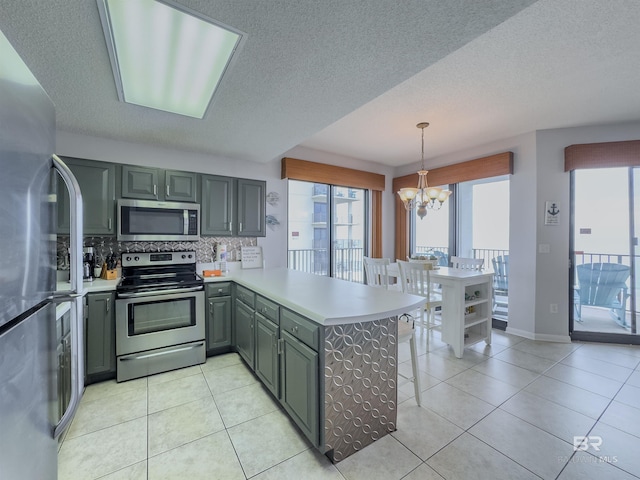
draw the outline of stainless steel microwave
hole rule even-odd
[[[117,205],[117,239],[121,241],[195,241],[199,239],[200,225],[200,205],[191,203],[165,202],[142,200],[119,199]]]

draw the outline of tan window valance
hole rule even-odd
[[[635,140],[631,141],[609,142],[602,143],[582,144],[571,145],[565,148],[565,171],[569,171],[577,169],[625,167],[640,166],[640,140]]]
[[[369,189],[376,191],[384,191],[385,187],[385,176],[380,174],[359,170],[286,157],[282,159],[282,179],[288,179],[305,181],[357,188]]]

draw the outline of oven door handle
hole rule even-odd
[[[204,290],[204,286],[196,286],[198,287],[172,289],[151,291],[144,292],[130,293],[118,293],[117,296],[119,298],[135,298],[152,296],[156,296],[181,293],[186,293]]]
[[[196,344],[174,349],[168,351],[164,351],[134,356],[127,356],[118,358],[121,361],[125,361],[140,360],[148,358],[181,352],[181,351],[185,351],[195,349],[203,346],[205,344],[201,342],[201,343]]]

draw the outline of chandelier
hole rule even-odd
[[[422,145],[421,168],[418,172],[418,188],[409,188],[411,187],[402,188],[397,192],[404,205],[406,210],[410,210],[416,208],[417,215],[422,219],[427,213],[427,209],[439,210],[451,193],[452,192],[436,187],[429,187],[427,183],[427,175],[428,171],[424,169],[424,129],[429,126],[429,122],[422,122],[415,125],[422,130]]]

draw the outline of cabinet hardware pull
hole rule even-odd
[[[298,326],[293,326],[292,328],[291,326],[291,330],[293,333],[297,333],[298,331]]]
[[[283,349],[284,339],[279,339],[277,342],[277,354],[281,354],[283,353]]]
[[[170,187],[167,183],[166,188],[166,196],[168,197],[170,194]]]
[[[230,231],[231,233],[232,229],[232,222],[229,222],[228,225],[228,231]]]
[[[223,289],[219,288],[218,291],[218,292],[220,295],[223,291]]]
[[[111,230],[112,228],[112,218],[109,218],[108,221],[108,230]]]
[[[154,184],[153,188],[153,192],[154,196],[157,196],[157,185]]]
[[[240,222],[239,225],[239,233],[243,231],[242,222]]]

